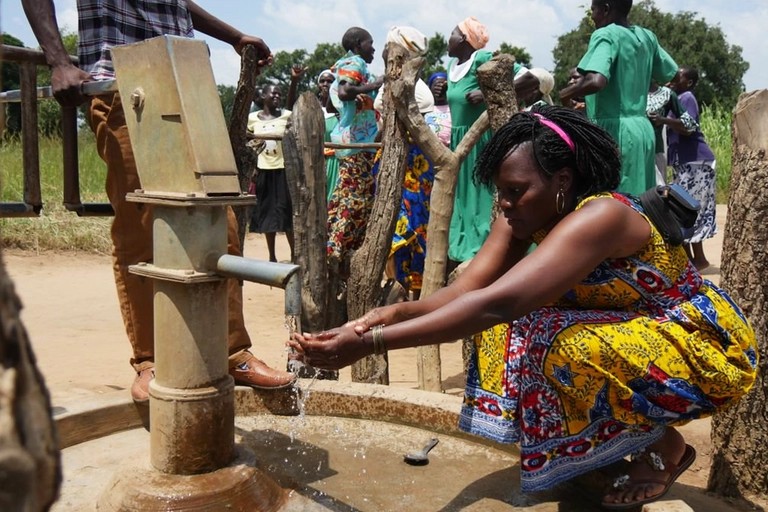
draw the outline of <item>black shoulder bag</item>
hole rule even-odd
[[[646,214],[658,230],[665,241],[673,245],[680,245],[686,239],[690,238],[693,234],[693,227],[700,209],[700,203],[679,185],[664,185],[649,189],[640,196],[639,200]]]

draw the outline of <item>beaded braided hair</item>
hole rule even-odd
[[[619,185],[621,164],[620,154],[614,140],[607,132],[590,121],[581,113],[569,108],[550,106],[536,106],[530,112],[517,113],[493,135],[476,162],[474,173],[475,181],[488,186],[492,185],[502,163],[510,153],[525,144],[531,144],[533,157],[545,177],[550,180],[555,172],[566,167],[574,171],[574,189],[577,199],[599,192],[613,190]],[[544,124],[539,116],[558,126],[573,143],[574,150],[556,131]]]

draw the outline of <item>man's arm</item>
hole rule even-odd
[[[566,87],[559,92],[563,106],[572,106],[572,99],[576,97],[583,97],[597,92],[606,87],[608,81],[605,76],[598,72],[586,72],[578,82]]]
[[[62,105],[79,105],[86,99],[81,95],[80,87],[81,83],[90,79],[90,75],[76,67],[72,62],[63,44],[57,22],[53,0],[21,0],[24,10],[33,31],[52,71],[51,84],[54,96]]]
[[[271,63],[271,53],[269,47],[261,38],[245,34],[212,15],[191,0],[186,0],[194,28],[201,32],[224,42],[231,44],[240,55],[245,46],[250,44],[256,47],[259,66],[264,66]]]

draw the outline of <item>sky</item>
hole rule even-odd
[[[552,52],[558,36],[576,28],[590,2],[586,0],[474,0],[467,2],[452,0],[311,0],[198,0],[198,4],[219,18],[244,32],[262,37],[274,52],[302,48],[311,52],[318,43],[339,42],[345,30],[352,26],[363,26],[372,34],[377,52],[371,71],[378,74],[384,72],[381,57],[386,33],[393,25],[408,25],[416,27],[428,37],[441,32],[446,38],[458,22],[471,14],[487,25],[490,38],[487,48],[493,50],[502,42],[525,48],[532,56],[532,65],[550,70],[554,68]],[[665,12],[691,11],[711,25],[720,25],[728,43],[742,47],[742,58],[751,65],[743,80],[747,91],[768,87],[768,45],[765,41],[765,25],[768,20],[768,0],[740,0],[736,2],[717,0],[656,0],[656,7]],[[210,46],[214,77],[218,84],[236,85],[239,75],[240,59],[231,46],[201,34],[196,34]],[[0,29],[18,38],[28,47],[36,47],[37,43],[22,10],[20,0],[0,0]],[[58,26],[74,32],[77,28],[76,0],[56,0]],[[674,56],[675,48],[666,48]]]

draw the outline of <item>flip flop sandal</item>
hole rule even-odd
[[[585,507],[589,504],[590,510],[594,510],[601,506],[601,496],[606,489],[610,488],[615,479],[617,474],[624,474],[629,470],[631,462],[621,459],[620,460],[587,473],[579,475],[564,483],[564,499],[571,501],[577,500],[582,502]]]
[[[686,444],[686,449],[679,463],[675,464],[669,461],[663,461],[660,455],[656,452],[649,452],[641,457],[647,460],[653,469],[657,471],[668,471],[668,478],[646,478],[633,480],[627,475],[619,476],[613,483],[613,490],[640,486],[648,484],[660,485],[664,486],[663,490],[658,494],[654,496],[638,500],[625,503],[611,503],[603,501],[601,505],[604,509],[611,510],[616,510],[639,509],[642,505],[656,501],[664,496],[682,473],[692,465],[696,457],[695,449],[691,446]]]

